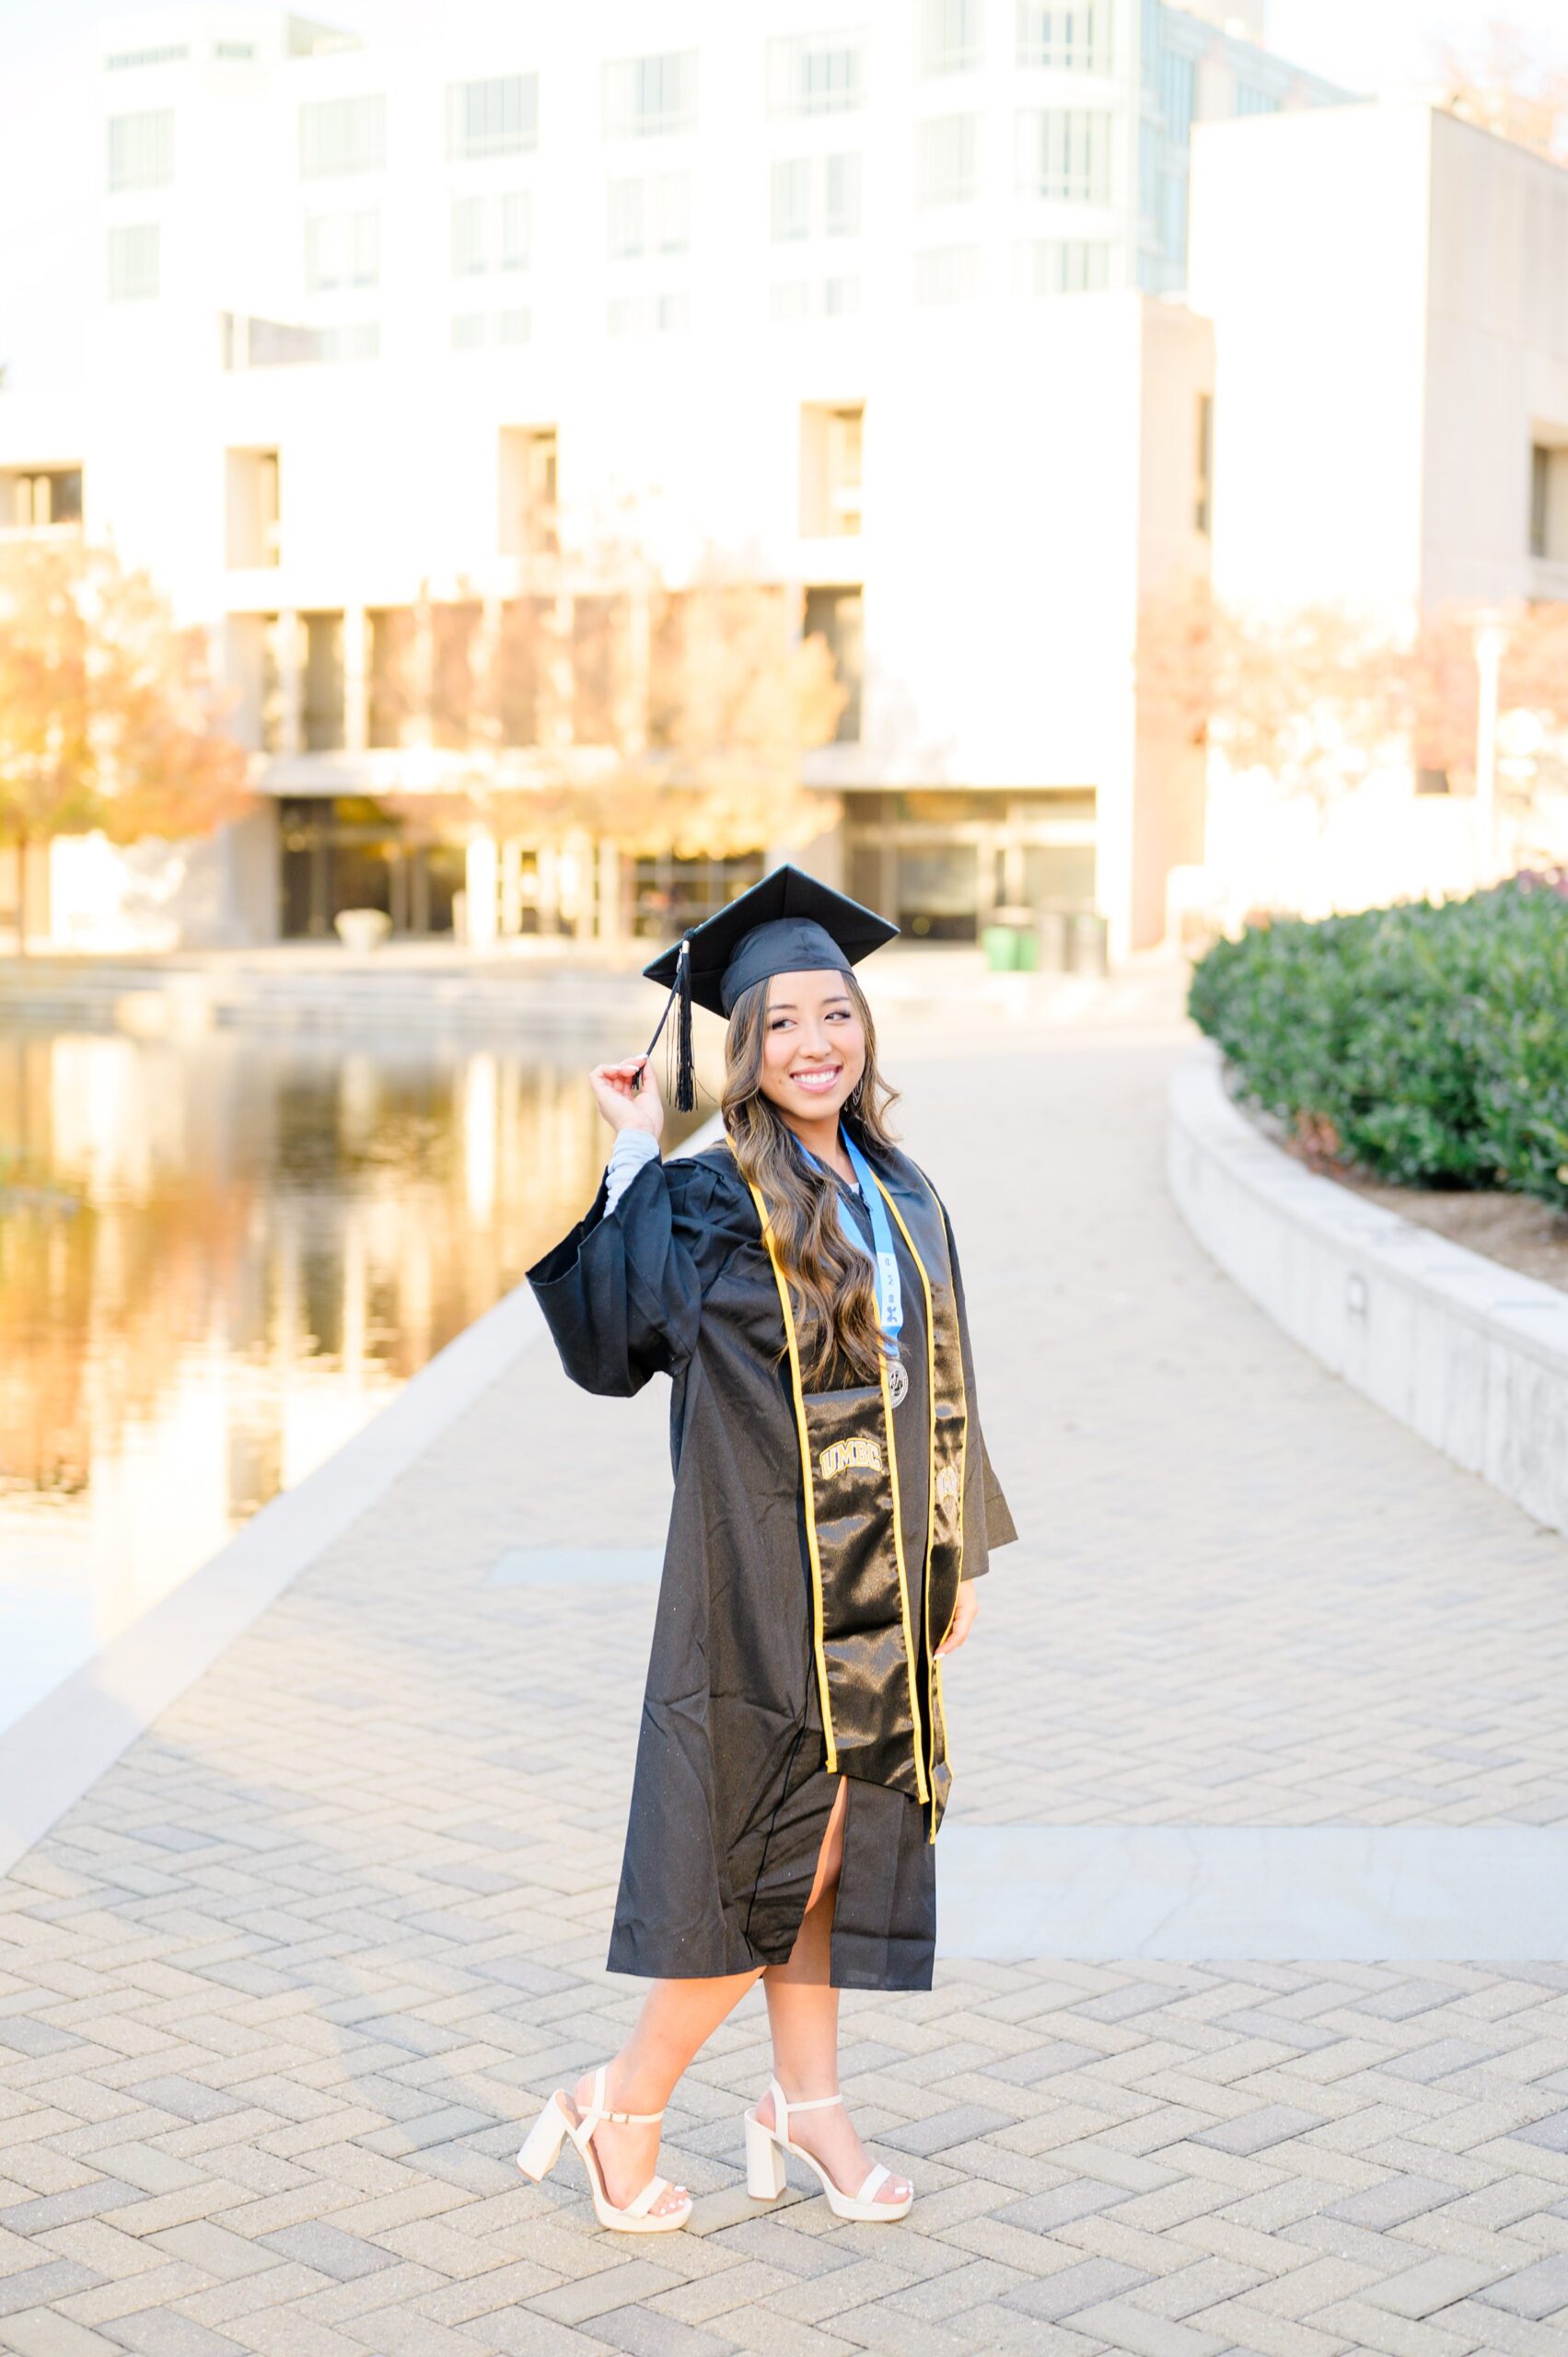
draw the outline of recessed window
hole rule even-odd
[[[174,177],[175,113],[171,108],[111,117],[107,122],[108,185],[111,194],[169,185]]]
[[[80,467],[64,468],[7,470],[0,472],[0,520],[24,529],[28,529],[82,523],[83,473]]]
[[[819,237],[857,237],[861,226],[861,159],[858,154],[845,153],[776,159],[772,168],[772,235],[774,242],[802,241]]]
[[[936,118],[917,124],[915,135],[915,194],[920,205],[940,205],[967,202],[977,194],[979,184],[980,117],[971,113]]]
[[[984,63],[984,0],[918,0],[917,27],[917,64],[923,75],[941,75],[971,70]]]
[[[108,233],[108,300],[114,302],[157,299],[160,291],[160,231],[157,224],[112,226]]]
[[[1053,296],[1104,290],[1110,284],[1111,247],[1104,240],[1028,240],[1019,243],[1016,257],[1016,284],[1017,293],[1030,296]]]
[[[856,110],[865,101],[865,38],[857,32],[789,37],[769,41],[767,57],[768,101],[770,115],[809,117]]]
[[[1235,112],[1239,117],[1269,116],[1280,112],[1283,108],[1283,99],[1280,95],[1237,80],[1235,92]],[[1446,781],[1444,786],[1434,790],[1447,791]]]
[[[862,588],[835,586],[810,587],[806,591],[803,635],[807,638],[819,637],[825,642],[831,658],[835,678],[845,692],[845,701],[836,726],[834,742],[855,743],[861,740],[864,683],[864,619]]]
[[[1048,109],[1021,110],[1017,118],[1017,156],[1019,193],[1046,200],[1107,203],[1110,199],[1111,114],[1100,109]]]
[[[672,135],[692,131],[697,122],[698,52],[689,50],[609,61],[603,67],[603,122],[607,138],[636,138]]]
[[[275,567],[281,560],[281,478],[279,454],[275,448],[230,448],[226,455],[226,542],[228,565],[236,567]]]
[[[451,211],[451,267],[454,276],[462,277],[527,270],[531,261],[532,206],[530,191],[512,191],[455,200]]]
[[[607,330],[611,336],[655,335],[685,331],[690,326],[690,295],[684,290],[666,290],[613,297],[607,306]]]
[[[379,214],[373,209],[314,215],[306,224],[306,283],[308,291],[313,293],[356,287],[374,287],[378,284],[380,255]]]
[[[979,292],[981,254],[979,247],[966,244],[928,249],[915,254],[914,294],[916,302],[923,306],[941,306],[972,299]]]
[[[468,160],[533,152],[538,144],[539,77],[535,73],[487,78],[447,86],[447,143],[449,160]]]
[[[1109,73],[1111,65],[1111,8],[1109,0],[1087,0],[1073,6],[1041,5],[1041,0],[1016,0],[1016,60],[1020,68]]]
[[[299,169],[302,178],[338,176],[383,170],[386,159],[386,104],[384,97],[376,95],[303,102],[299,109]]]
[[[863,507],[864,407],[857,403],[845,405],[805,404],[801,415],[801,533],[807,537],[855,537],[861,533]]]
[[[502,554],[544,556],[556,554],[559,547],[558,511],[559,455],[557,428],[552,425],[501,428],[499,441],[499,550]]]
[[[1196,432],[1196,462],[1193,520],[1195,529],[1206,537],[1212,532],[1213,513],[1214,424],[1214,401],[1211,393],[1203,392],[1198,396]]]
[[[692,194],[691,174],[684,172],[642,175],[610,181],[607,192],[607,245],[610,259],[629,259],[640,256],[685,253],[691,245]]]
[[[189,50],[187,44],[166,44],[109,54],[105,61],[106,68],[110,71],[132,70],[180,62],[188,57]]]
[[[528,343],[531,332],[531,318],[527,308],[515,307],[494,312],[458,314],[452,318],[451,328],[454,351],[477,351]]]
[[[1568,564],[1568,445],[1535,444],[1531,455],[1529,549],[1533,558],[1553,563]]]

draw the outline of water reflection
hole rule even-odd
[[[497,1299],[590,1201],[609,1141],[583,1074],[623,1041],[587,1039],[575,1052],[501,1039],[480,1043],[223,1035],[180,1043],[102,1032],[29,1029],[0,1036],[0,1725],[203,1562],[257,1505],[312,1470],[439,1348]]]

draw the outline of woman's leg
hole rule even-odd
[[[756,1970],[730,1976],[657,1981],[650,1988],[631,2037],[606,2070],[606,2101],[611,2108],[636,2113],[654,2113],[664,2109],[679,2080],[703,2043],[758,1979]],[[622,2208],[656,2174],[660,2132],[657,2125],[642,2127],[604,2122],[594,2132],[593,2142],[610,2201]],[[575,2084],[574,2107],[579,2118],[592,2099],[593,2077],[589,2073]],[[679,2208],[685,2189],[673,2186],[654,2206],[654,2215]]]
[[[775,2076],[787,2100],[807,2100],[838,2092],[839,1991],[830,1982],[831,1930],[842,1857],[849,1780],[841,1777],[801,1928],[787,1963],[767,1968],[762,1975],[773,2046]],[[790,2116],[790,2138],[819,2159],[841,2189],[854,2194],[863,2182],[872,2164],[843,2107]],[[879,2190],[877,2200],[902,2202],[912,2189],[906,2180],[893,2177]],[[764,2125],[774,2125],[771,2093],[756,2108]]]

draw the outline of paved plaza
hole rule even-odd
[[[573,2154],[537,2189],[513,2165],[520,2129],[542,2096],[617,2046],[639,1991],[602,1971],[655,1590],[637,1575],[565,1582],[535,1550],[656,1546],[668,1497],[665,1385],[627,1404],[573,1393],[546,1342],[516,1364],[84,1797],[0,1887],[0,2346],[23,2357],[595,2357],[985,2356],[985,2352],[1562,2357],[1568,2352],[1568,1965],[1489,1962],[1484,1919],[1460,1961],[1276,1961],[974,1955],[956,1922],[931,1994],[847,1999],[845,2085],[867,2138],[920,2189],[905,2225],[840,2225],[802,2187],[767,2212],[745,2195],[739,2114],[768,2076],[761,2000],[749,1999],[680,2087],[664,2160],[698,2195],[692,2230],[648,2245],[598,2231]],[[997,1558],[974,1641],[950,1669],[956,1828],[1209,1829],[1358,1828],[1393,1846],[1413,1829],[1568,1828],[1568,1548],[1328,1376],[1272,1329],[1188,1237],[1162,1185],[1165,1083],[1191,1039],[1159,981],[1116,990],[1075,1025],[894,1039],[887,1061],[906,1095],[895,1119],[950,1202],[964,1262],[987,1434],[1024,1540]],[[488,1576],[522,1548],[539,1576]]]

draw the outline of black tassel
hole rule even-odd
[[[689,938],[683,936],[679,947],[677,974],[646,1053],[650,1059],[674,1007],[678,1017],[667,1054],[667,1089],[675,1110],[688,1112],[695,1109],[695,1083],[692,1029]]]
[[[680,944],[675,988],[678,1002],[676,1028],[672,1048],[671,1098],[676,1110],[688,1113],[695,1109],[695,1081],[692,1034],[692,1006],[689,940],[683,938]]]

